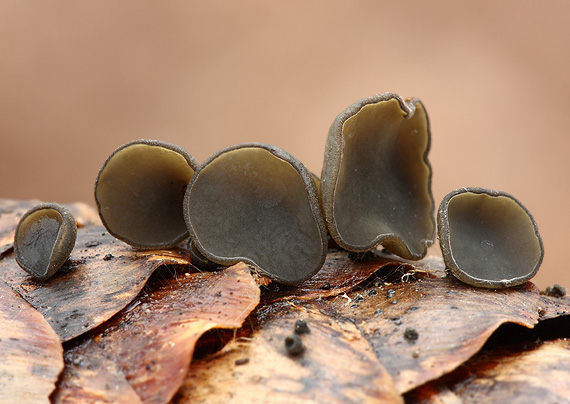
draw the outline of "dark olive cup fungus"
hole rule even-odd
[[[190,239],[187,248],[189,253],[193,264],[196,268],[201,270],[208,271],[213,271],[219,268],[220,265],[214,262],[210,261],[199,251],[197,249],[194,245]]]
[[[71,212],[66,208],[60,205],[52,203],[44,203],[36,206],[24,214],[20,220],[15,232],[14,245],[16,260],[19,266],[35,278],[41,280],[45,280],[53,276],[62,266],[69,257],[76,241],[77,229],[76,222]]]
[[[455,277],[468,284],[479,287],[494,288],[501,288],[519,285],[527,281],[535,275],[543,259],[543,244],[536,224],[528,210],[513,197],[507,193],[480,188],[460,188],[448,194],[441,203],[438,212],[438,234],[445,263]]]
[[[208,260],[223,265],[230,265],[243,261],[253,266],[272,279],[288,284],[295,284],[310,278],[323,266],[327,249],[326,230],[320,209],[315,183],[312,175],[300,162],[288,153],[276,147],[258,143],[246,143],[225,149],[215,154],[200,166],[188,187],[184,203],[184,212],[192,243]]]
[[[120,147],[112,153],[101,169],[97,178],[95,188],[95,199],[103,224],[114,237],[138,248],[148,249],[172,247],[188,237],[182,209],[186,188],[198,165],[194,159],[184,149],[166,142],[151,140],[136,140]]]
[[[339,115],[333,123],[328,135],[321,178],[321,196],[324,215],[329,232],[339,246],[350,251],[361,252],[371,250],[380,244],[389,251],[404,258],[417,260],[424,257],[435,236],[434,202],[431,190],[431,167],[427,157],[430,146],[430,134],[428,116],[418,99],[404,100],[394,93],[384,93],[358,101]]]

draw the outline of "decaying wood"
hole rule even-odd
[[[62,355],[63,351],[59,338],[42,316],[7,285],[0,280],[0,403],[48,403],[50,393],[54,390],[57,379],[64,366]]]
[[[158,250],[138,251],[110,236],[102,226],[89,226],[78,229],[76,244],[70,258],[59,273],[45,282],[36,281],[18,266],[13,253],[9,253],[0,262],[0,277],[17,291],[43,315],[63,341],[68,341],[100,325],[130,303],[137,295],[155,269],[164,264],[189,265],[191,261],[188,252],[175,250]]]
[[[168,278],[157,278],[133,304],[107,324],[93,337],[93,341],[117,362],[126,378],[143,402],[167,403],[180,387],[190,363],[196,342],[203,333],[213,328],[239,328],[247,316],[259,303],[259,289],[246,265],[241,263],[220,272],[188,273]],[[91,344],[80,352],[85,357],[90,356],[90,351],[94,349]],[[97,371],[104,373],[107,369],[103,366]],[[74,380],[72,375],[65,380]]]

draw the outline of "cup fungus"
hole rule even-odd
[[[370,250],[380,244],[392,253],[408,259],[420,259],[424,257],[435,236],[434,203],[431,191],[431,168],[427,156],[430,145],[430,133],[427,115],[419,100],[413,99],[405,101],[395,93],[384,93],[361,100],[350,106],[336,118],[330,129],[326,145],[321,182],[321,195],[324,214],[329,232],[338,245],[347,250],[358,252]]]
[[[438,234],[445,263],[455,277],[470,285],[489,288],[499,288],[518,285],[524,283],[535,275],[542,261],[543,255],[543,247],[536,223],[524,206],[509,194],[502,192],[479,188],[461,188],[448,194],[441,203],[438,212]]]
[[[106,160],[97,177],[95,188],[95,197],[100,216],[104,225],[113,236],[133,246],[140,248],[168,248],[177,244],[188,236],[182,209],[186,188],[198,165],[192,156],[180,147],[166,142],[150,140],[136,140],[120,147]]]
[[[197,249],[194,245],[190,239],[187,247],[193,264],[196,268],[207,271],[211,271],[215,270],[220,266],[217,263],[210,261],[199,251]]]
[[[77,229],[76,222],[71,212],[64,207],[53,203],[45,203],[38,205],[26,212],[17,225],[14,241],[14,247],[16,260],[19,266],[37,279],[46,280],[55,274],[69,257],[76,241]]]
[[[208,260],[224,265],[231,265],[241,261],[252,265],[271,278],[284,283],[293,284],[306,280],[317,272],[323,265],[327,249],[326,231],[319,205],[315,182],[310,172],[296,159],[288,153],[276,147],[258,143],[246,143],[225,149],[211,156],[197,171],[188,187],[184,202],[184,212],[192,243]]]

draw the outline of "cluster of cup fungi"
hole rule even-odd
[[[95,199],[102,222],[111,235],[138,249],[168,249],[189,238],[188,248],[196,263],[226,266],[242,261],[277,282],[295,285],[313,276],[323,266],[328,248],[327,233],[342,248],[355,252],[371,251],[379,246],[404,259],[418,260],[424,257],[436,234],[435,207],[431,190],[431,167],[427,158],[430,146],[430,132],[427,114],[419,99],[405,100],[393,93],[384,93],[358,101],[340,114],[332,124],[327,140],[321,177],[315,176],[297,159],[282,149],[262,143],[246,143],[220,150],[200,165],[182,148],[162,141],[138,140],[123,145],[110,155],[99,172],[95,187]],[[477,287],[500,288],[522,284],[534,276],[542,261],[543,247],[535,221],[523,205],[507,193],[480,188],[460,188],[448,194],[441,203],[437,215],[437,230],[445,264],[452,274],[462,281]],[[18,264],[37,279],[44,280],[54,275],[70,255],[76,236],[75,220],[68,210],[56,204],[42,204],[32,209],[23,216],[16,230],[14,246]]]

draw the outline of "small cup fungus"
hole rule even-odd
[[[61,267],[69,257],[75,244],[77,232],[76,222],[70,211],[64,207],[53,203],[44,203],[36,206],[24,214],[20,220],[15,232],[14,245],[16,260],[20,267],[39,280],[45,280],[53,276]]]
[[[197,167],[196,160],[181,148],[166,142],[150,140],[136,140],[120,147],[109,157],[101,169],[97,178],[95,188],[95,197],[100,216],[105,227],[114,237],[138,248],[168,248],[177,244],[188,236],[182,209],[186,188]]]
[[[358,101],[339,115],[330,128],[326,146],[321,182],[321,193],[324,215],[329,232],[339,246],[350,251],[360,252],[370,250],[380,244],[392,253],[408,259],[420,259],[424,257],[435,236],[434,203],[431,191],[431,168],[427,158],[430,145],[430,134],[427,114],[417,98],[406,101],[394,93],[384,93]]]
[[[211,156],[197,171],[188,187],[184,203],[184,212],[192,243],[208,260],[224,265],[230,265],[243,261],[254,266],[273,279],[288,284],[294,284],[307,279],[316,273],[323,265],[327,249],[326,231],[319,205],[315,182],[310,172],[296,159],[288,153],[276,147],[258,143],[246,143],[225,149]]]
[[[438,233],[444,261],[454,276],[464,282],[474,286],[492,288],[499,288],[518,285],[524,283],[535,275],[542,261],[543,255],[543,247],[536,223],[528,211],[517,200],[507,193],[479,188],[461,188],[448,194],[441,203],[438,212]]]

